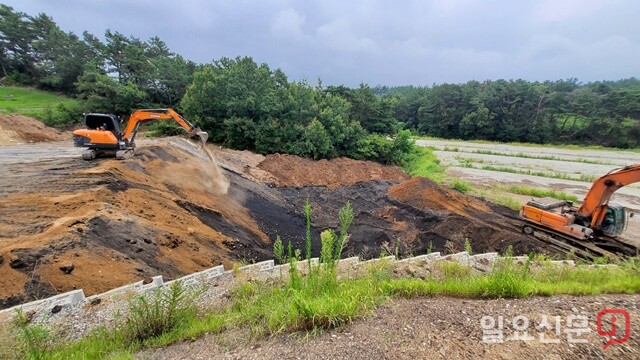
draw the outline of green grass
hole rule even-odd
[[[412,176],[420,176],[428,178],[439,183],[443,182],[445,178],[445,170],[433,152],[434,149],[415,145],[411,152],[405,156],[402,163],[402,167],[406,173]]]
[[[465,181],[457,179],[454,179],[454,180],[450,182],[449,186],[461,192],[466,193],[472,190],[473,188],[471,184]]]
[[[518,153],[511,153],[499,152],[488,150],[476,150],[469,153],[472,153],[486,155],[490,155],[512,157],[532,159],[547,160],[561,161],[577,163],[597,164],[604,165],[617,165],[612,162],[603,161],[599,160],[584,158],[580,158],[576,157],[571,159],[563,158],[551,155],[533,155],[520,152]]]
[[[640,148],[630,149],[625,149],[606,147],[599,145],[587,145],[565,144],[541,144],[533,143],[511,142],[502,142],[483,140],[473,140],[451,139],[447,139],[428,136],[413,136],[412,138],[416,140],[426,140],[449,141],[472,143],[478,144],[501,145],[507,145],[527,147],[534,147],[551,148],[575,150],[595,150],[619,152],[623,151],[636,152],[640,153]]]
[[[464,163],[463,167],[483,170],[501,172],[511,173],[523,175],[527,175],[558,179],[579,181],[586,182],[592,182],[596,180],[599,176],[591,175],[586,175],[582,174],[578,176],[571,175],[562,173],[550,172],[517,169],[508,167],[488,165],[478,166],[473,166],[475,165]]]
[[[468,265],[446,262],[437,264],[438,269],[428,279],[406,278],[395,278],[392,264],[381,263],[372,266],[368,273],[357,278],[339,280],[329,267],[315,267],[308,276],[300,277],[292,273],[290,278],[277,283],[246,282],[233,289],[231,301],[227,306],[202,312],[197,316],[184,316],[177,325],[157,335],[132,341],[126,337],[125,327],[117,327],[113,330],[99,329],[80,341],[59,345],[46,349],[45,357],[49,359],[88,359],[109,357],[130,358],[133,353],[142,349],[164,346],[181,341],[193,340],[208,334],[224,334],[227,330],[248,335],[250,341],[282,333],[303,332],[314,333],[319,330],[338,327],[368,315],[371,311],[390,298],[398,297],[407,298],[442,295],[460,298],[477,299],[512,298],[565,294],[578,296],[611,293],[640,294],[640,267],[637,259],[632,259],[615,268],[605,267],[590,268],[549,265],[546,261],[517,264],[510,258],[503,258],[496,263],[493,271],[488,274],[475,273]]]
[[[3,86],[0,89],[0,114],[18,114],[36,118],[51,126],[61,126],[76,121],[81,121],[80,116],[82,111],[79,110],[79,104],[77,100],[30,88]]]
[[[509,208],[516,211],[519,211],[521,207],[521,201],[518,199],[508,195],[504,195],[504,189],[498,186],[495,186],[491,188],[474,188],[473,191],[476,195],[492,202]]]
[[[530,187],[521,185],[512,185],[505,189],[511,193],[531,196],[539,198],[549,197],[552,198],[574,202],[578,202],[580,200],[575,195],[551,189],[537,188]]]

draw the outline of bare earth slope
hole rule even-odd
[[[68,140],[71,134],[45,126],[42,122],[35,119],[19,115],[0,115],[0,145],[5,145],[40,142],[47,141],[55,141]]]
[[[312,220],[313,256],[319,254],[319,232],[338,226],[337,212],[348,200],[353,205],[355,216],[345,254],[372,258],[382,253],[419,254],[429,250],[447,253],[461,251],[469,239],[475,252],[502,251],[512,244],[516,253],[539,252],[554,253],[534,240],[524,238],[512,223],[490,204],[440,186],[426,179],[408,179],[399,168],[343,158],[318,162],[287,155],[260,156],[249,152],[210,147],[224,170],[220,170],[199,147],[181,137],[150,140],[139,139],[136,157],[127,160],[101,159],[85,162],[70,141],[0,146],[0,308],[82,287],[88,296],[155,275],[172,278],[221,264],[228,268],[239,261],[253,262],[273,258],[271,241],[278,236],[300,249],[304,248],[305,221],[301,210],[307,198],[313,206]]]
[[[1,305],[5,306],[32,298],[41,297],[81,287],[88,294],[100,292],[149,276],[161,274],[170,278],[222,264],[229,266],[238,259],[228,248],[248,247],[257,253],[267,248],[268,239],[242,207],[224,193],[225,188],[220,186],[213,177],[215,164],[193,156],[175,147],[149,146],[140,149],[138,156],[127,161],[107,160],[86,163],[75,154],[71,158],[67,144],[49,144],[45,147],[26,146],[0,148],[1,202],[0,237]],[[73,269],[69,274],[59,268],[71,265]]]

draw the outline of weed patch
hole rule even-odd
[[[443,182],[445,175],[445,170],[433,152],[434,148],[429,148],[418,146],[414,146],[412,150],[407,154],[406,154],[401,163],[405,172],[411,176],[420,176],[428,178],[439,183]]]
[[[535,188],[526,186],[518,185],[513,185],[506,188],[506,191],[516,194],[534,196],[532,197],[542,198],[547,197],[574,202],[578,202],[578,199],[575,195],[551,189]]]

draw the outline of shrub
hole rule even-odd
[[[24,354],[27,358],[34,359],[46,359],[50,346],[50,335],[48,330],[42,326],[30,324],[30,320],[21,310],[17,310],[13,323],[14,328],[17,330],[18,337],[18,342],[20,345],[19,351],[20,355]]]
[[[123,331],[124,338],[126,342],[131,344],[159,336],[194,318],[196,313],[196,309],[195,305],[179,282],[175,282],[172,286],[167,289],[159,289],[149,296],[141,296],[134,299],[131,303],[129,309],[129,314],[124,324]]]

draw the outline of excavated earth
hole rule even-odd
[[[356,213],[344,254],[370,258],[385,253],[403,255],[424,253],[429,250],[447,253],[462,251],[467,239],[475,252],[503,251],[510,245],[517,255],[533,251],[555,255],[554,250],[521,234],[516,223],[505,215],[514,215],[511,210],[465,195],[422,178],[408,178],[399,168],[343,158],[332,160],[314,161],[288,155],[262,155],[210,146],[219,167],[197,145],[181,138],[139,141],[136,156],[129,160],[100,159],[90,162],[81,160],[80,150],[72,147],[72,141],[0,146],[0,308],[80,288],[90,295],[155,275],[173,278],[221,264],[228,268],[239,262],[250,262],[273,258],[271,241],[278,236],[300,249],[304,248],[305,221],[302,210],[307,198],[312,206],[313,253],[317,256],[320,230],[338,227],[337,213],[349,201]],[[20,127],[38,132],[29,126],[31,119],[18,117],[0,117],[0,137],[15,132],[22,142],[59,140],[20,133]],[[42,133],[55,134],[55,130],[45,128]]]

